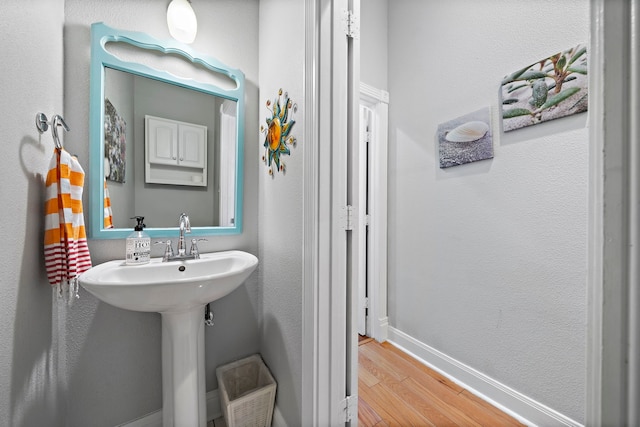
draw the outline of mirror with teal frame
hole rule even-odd
[[[244,137],[244,74],[239,70],[228,67],[212,57],[196,53],[188,46],[172,40],[158,40],[144,33],[116,30],[102,23],[93,23],[91,31],[90,109],[89,238],[118,239],[127,238],[136,222],[130,217],[145,216],[146,231],[152,238],[177,236],[179,213],[184,212],[191,216],[192,237],[237,234],[242,232]],[[164,182],[150,179],[144,172],[150,158],[145,142],[147,118],[152,116],[178,123],[205,127],[205,166],[193,173],[193,180]],[[105,228],[105,188],[112,206],[114,228]],[[182,72],[169,71],[161,65],[175,60]],[[132,51],[133,55],[114,54],[114,45],[117,51]],[[178,171],[190,177],[190,168],[184,167]],[[152,57],[154,65],[150,65],[142,57]],[[168,174],[177,173],[169,167]],[[115,82],[123,87],[114,88]]]

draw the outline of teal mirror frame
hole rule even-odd
[[[92,24],[91,30],[90,99],[90,128],[89,215],[89,238],[98,239],[124,239],[131,233],[132,228],[103,229],[104,211],[103,207],[104,195],[104,84],[106,67],[142,76],[235,101],[237,106],[237,137],[235,191],[235,214],[233,226],[192,227],[190,237],[237,234],[242,233],[243,206],[244,122],[245,107],[244,93],[245,77],[241,70],[228,67],[212,57],[198,54],[188,46],[173,40],[158,40],[144,33],[119,30],[113,29],[101,22]],[[224,89],[214,85],[176,76],[164,71],[155,69],[142,64],[124,61],[110,53],[106,48],[106,44],[112,42],[127,43],[138,48],[156,51],[161,53],[178,55],[189,61],[226,76],[236,82],[236,89]],[[178,218],[176,218],[176,227],[158,228],[144,228],[151,238],[178,236]]]

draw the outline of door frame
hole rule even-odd
[[[591,0],[590,113],[590,155],[589,258],[587,356],[587,425],[638,425],[640,421],[640,374],[639,370],[640,350],[640,274],[639,270],[640,256],[640,128],[636,120],[640,115],[640,48],[638,42],[640,35],[640,0]]]
[[[369,336],[380,342],[386,341],[388,337],[387,292],[387,187],[388,153],[388,115],[389,93],[360,82],[360,104],[369,108],[373,113],[373,126],[369,150],[369,180],[374,191],[369,191],[369,244],[367,248],[369,287],[369,309],[366,324],[366,330]],[[366,173],[367,168],[360,161],[359,166],[365,170],[360,173]],[[363,220],[361,227],[366,227]]]
[[[344,13],[348,8],[348,0],[305,0],[305,86],[304,115],[305,119],[303,153],[304,168],[303,197],[303,270],[302,331],[302,369],[301,424],[310,426],[339,425],[345,412],[343,401],[347,391],[347,371],[353,363],[347,356],[347,331],[351,323],[347,309],[347,294],[346,237],[342,224],[346,203],[348,118],[348,47],[342,24]]]

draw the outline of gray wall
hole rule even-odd
[[[135,209],[136,215],[144,215],[146,224],[150,227],[175,227],[181,212],[189,214],[191,226],[210,226],[218,223],[218,177],[219,173],[218,160],[217,125],[219,114],[219,98],[206,94],[170,85],[146,78],[135,77],[135,112],[133,126],[135,137],[135,182],[136,192]],[[207,130],[207,165],[208,169],[206,187],[153,184],[145,183],[145,118],[146,114],[158,117],[206,126]]]
[[[0,3],[0,43],[3,59],[0,63],[0,90],[3,100],[0,104],[0,114],[4,119],[2,142],[3,152],[0,161],[3,183],[0,187],[0,215],[3,220],[0,226],[0,239],[3,243],[5,254],[0,261],[0,384],[0,426],[32,426],[45,421],[49,426],[64,426],[65,394],[64,373],[60,369],[57,349],[59,336],[56,305],[52,303],[52,293],[46,277],[42,252],[44,226],[43,222],[44,180],[53,152],[53,144],[50,132],[40,138],[35,126],[35,114],[43,111],[50,119],[53,114],[62,113],[63,87],[62,69],[63,55],[62,33],[64,4],[62,0],[38,0],[27,3],[16,0],[7,0]]]
[[[584,422],[585,404],[586,340],[588,131],[585,114],[503,134],[498,116],[498,90],[502,76],[552,54],[589,41],[589,3],[579,0],[516,2],[505,0],[389,1],[389,84],[390,100],[389,193],[389,313],[391,326],[508,386],[580,422]],[[439,170],[435,135],[438,124],[487,106],[492,107],[495,159]]]
[[[125,155],[126,162],[125,167],[125,183],[108,180],[107,183],[112,209],[113,224],[115,228],[129,227],[136,222],[130,219],[134,214],[131,207],[135,205],[134,167],[135,162],[134,149],[135,134],[134,121],[134,100],[131,95],[134,89],[134,79],[132,75],[115,70],[106,70],[105,75],[105,97],[109,100],[126,124],[125,135],[127,140]],[[86,159],[83,164],[89,164]]]
[[[81,299],[66,315],[66,320],[60,331],[69,338],[61,351],[66,357],[69,405],[67,426],[111,426],[126,422],[161,408],[160,319],[158,314],[128,312],[101,303],[86,292],[81,292]],[[169,38],[166,22],[166,3],[153,0],[127,1],[67,0],[65,6],[64,50],[65,116],[74,130],[71,147],[83,159],[88,159],[90,23],[100,21],[116,28],[146,32],[158,38]],[[247,99],[246,130],[257,129],[257,75],[258,71],[257,36],[258,0],[224,1],[193,3],[199,21],[199,33],[192,47],[244,71],[247,79]],[[206,391],[216,389],[215,367],[259,350],[259,307],[257,277],[256,272],[244,285],[230,295],[213,304],[216,317],[216,326],[206,329]],[[239,236],[211,237],[199,246],[205,252],[235,248],[257,253],[257,165],[256,139],[247,138],[245,164],[245,224],[243,233]],[[94,264],[123,257],[124,240],[103,241],[91,240],[90,245]],[[153,248],[152,256],[161,256],[162,248]]]
[[[302,375],[301,371],[302,363],[301,345],[302,339],[302,227],[303,223],[302,200],[304,133],[303,112],[304,98],[304,2],[299,0],[260,0],[260,102],[260,124],[266,124],[265,119],[272,113],[264,107],[267,100],[275,101],[279,89],[288,92],[292,101],[298,105],[292,135],[296,136],[299,142],[291,151],[291,155],[280,157],[286,164],[286,173],[275,172],[273,177],[268,174],[266,166],[262,163],[257,164],[260,185],[259,200],[260,223],[259,242],[259,257],[261,261],[262,328],[261,347],[263,357],[278,381],[277,406],[287,424],[292,427],[300,424],[301,416]],[[275,28],[283,28],[286,22],[286,43],[274,43]],[[264,152],[264,135],[256,132],[260,145],[257,151],[261,157]]]

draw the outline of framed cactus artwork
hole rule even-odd
[[[504,77],[501,84],[501,101],[503,129],[505,132],[563,117],[587,111],[588,107],[588,75],[587,48],[585,44],[579,44],[573,48],[557,53],[518,70]]]
[[[491,127],[490,107],[482,109],[443,123],[438,126],[436,138],[438,143],[440,168],[446,168],[482,160],[489,159],[494,157]]]

